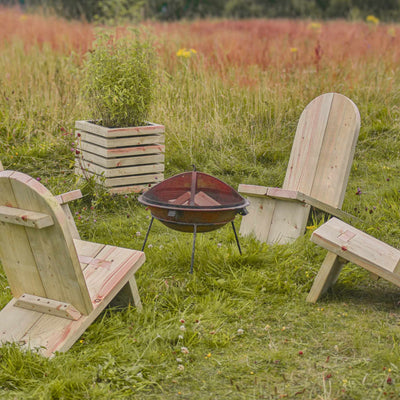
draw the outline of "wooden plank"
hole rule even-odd
[[[129,272],[133,275],[138,270],[145,260],[144,253],[138,251],[106,245],[96,257],[106,261],[112,261],[112,265],[102,267],[92,264],[88,264],[84,271],[85,278],[88,285],[89,292],[93,302],[97,302],[105,297],[108,292],[117,282],[121,276]],[[109,276],[112,269],[114,271],[112,276]]]
[[[112,158],[134,156],[139,156],[148,155],[152,154],[165,153],[165,145],[154,145],[136,146],[119,148],[113,149],[115,148],[109,149],[89,143],[81,141],[78,148],[82,151],[87,152],[93,153],[105,158]]]
[[[16,299],[12,299],[0,312],[0,343],[13,342],[19,343],[32,326],[38,321],[43,314],[38,312],[15,307],[14,306]]]
[[[343,95],[335,94],[333,99],[328,121],[325,131],[323,142],[319,156],[318,164],[315,170],[314,180],[310,192],[304,192],[312,197],[337,208],[341,208],[345,194],[350,171],[352,164],[360,126],[360,116],[357,108],[352,101]]]
[[[89,121],[75,121],[75,127],[77,130],[81,130],[89,132],[109,138],[123,137],[128,136],[138,136],[150,134],[163,133],[165,132],[165,127],[161,125],[150,122],[145,126],[136,127],[114,128],[109,128],[98,125]]]
[[[72,320],[77,320],[83,315],[70,304],[41,297],[28,294],[24,294],[17,299],[14,306],[42,313],[53,315],[59,317],[66,318]]]
[[[161,153],[156,154],[142,155],[129,157],[109,158],[102,157],[96,154],[85,151],[85,153],[80,155],[76,157],[77,160],[81,160],[89,163],[93,163],[100,166],[104,168],[108,168],[127,167],[140,165],[147,164],[155,164],[164,163],[165,159],[165,154]]]
[[[189,191],[186,192],[179,196],[175,199],[171,199],[167,202],[171,204],[182,205],[188,205],[191,196],[191,192]]]
[[[304,203],[298,202],[291,202],[274,199],[275,203],[275,208],[271,219],[269,233],[266,242],[268,244],[284,244],[291,243],[299,237],[303,235],[305,231],[310,210],[310,206]]]
[[[87,259],[94,259],[98,255],[105,246],[104,244],[100,244],[98,243],[79,240],[74,239],[74,246],[75,246],[79,261],[81,265],[82,270],[84,270],[88,264]]]
[[[2,162],[0,160],[0,171],[3,171],[4,169]]]
[[[200,191],[195,195],[194,200],[195,205],[203,207],[212,206],[219,206],[222,204],[217,201],[202,191]]]
[[[257,196],[261,197],[265,197],[269,188],[264,186],[254,185],[244,184],[240,184],[238,188],[238,192],[244,195]]]
[[[317,167],[319,159],[319,155],[322,145],[325,131],[333,98],[333,93],[328,93],[316,98],[305,108],[300,117],[293,143],[289,161],[284,182],[282,187],[285,189],[300,191],[306,194],[311,192],[315,171]]]
[[[279,188],[251,185],[239,184],[239,193],[250,196],[267,197],[290,201],[297,201],[309,204],[311,206],[327,213],[341,219],[345,219],[347,218],[355,220],[359,220],[360,219],[340,209],[325,203],[298,191],[283,189]]]
[[[111,148],[116,148],[147,145],[160,144],[165,143],[165,134],[156,134],[139,136],[135,136],[119,138],[107,138],[87,132],[83,131],[76,131],[76,134],[80,139],[82,141],[93,144],[110,149]]]
[[[85,162],[84,160],[80,160],[75,162],[75,166],[78,168],[83,168],[88,171],[106,178],[111,178],[124,177],[132,175],[139,175],[151,173],[163,172],[165,168],[164,164],[156,164],[140,165],[128,167],[123,167],[108,169],[93,163]]]
[[[347,260],[356,264],[381,277],[399,286],[400,286],[400,277],[395,272],[400,260],[400,251],[389,245],[335,218],[333,218],[313,232],[311,239],[313,242],[321,246]]]
[[[25,208],[48,214],[53,218],[54,225],[44,230],[32,230],[26,229],[26,233],[44,289],[45,294],[38,294],[24,288],[21,294],[28,293],[72,304],[76,308],[83,314],[89,313],[92,307],[84,278],[80,266],[68,225],[67,219],[61,207],[51,193],[41,184],[37,181],[24,174],[14,172],[10,178],[13,191],[20,208]]]
[[[164,179],[164,175],[160,173],[139,175],[135,175],[123,177],[105,178],[91,172],[87,171],[81,172],[83,171],[77,168],[76,173],[84,176],[88,175],[89,176],[93,176],[98,183],[103,185],[107,188],[112,188],[120,186],[124,186],[141,184],[145,184],[156,183],[160,182]]]
[[[315,208],[325,212],[331,215],[335,216],[340,219],[345,219],[347,218],[355,220],[359,220],[359,218],[352,215],[344,211],[339,208],[334,207],[317,199],[300,192],[276,188],[268,188],[267,195],[273,198],[291,200],[306,203]]]
[[[121,194],[134,193],[142,193],[146,191],[157,184],[159,183],[157,182],[155,183],[151,183],[142,185],[140,184],[136,184],[133,186],[121,186],[107,189],[109,193]]]
[[[335,283],[339,275],[343,265],[343,259],[342,259],[334,253],[328,252],[318,273],[313,283],[313,285],[306,299],[307,302],[315,303],[319,298],[323,294]]]
[[[83,197],[82,193],[80,189],[75,190],[71,191],[55,196],[55,197],[59,204],[62,205],[71,201],[73,201],[79,199]]]
[[[0,206],[0,221],[7,223],[20,225],[31,228],[42,229],[54,225],[52,217],[46,214],[10,207],[4,206]]]
[[[61,207],[65,215],[71,236],[75,239],[80,239],[80,235],[75,223],[75,221],[70,209],[67,203],[65,203],[61,205]]]
[[[276,200],[268,198],[250,197],[249,200],[250,203],[247,209],[249,213],[245,216],[242,217],[239,233],[244,236],[250,235],[254,235],[256,239],[262,242],[266,242],[268,239],[272,219],[276,203]]]

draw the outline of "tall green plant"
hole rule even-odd
[[[123,35],[118,36],[109,32],[102,32],[96,40],[94,49],[88,53],[84,64],[85,74],[83,89],[88,104],[93,112],[93,118],[103,125],[109,127],[118,127],[137,126],[145,124],[153,97],[155,74],[155,54],[150,39],[136,31],[131,31]]]

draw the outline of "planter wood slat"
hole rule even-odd
[[[88,121],[76,121],[75,125],[76,129],[77,150],[75,168],[76,173],[88,178],[93,176],[97,182],[103,185],[111,192],[117,193],[140,192],[163,180],[165,143],[165,128],[161,125],[150,123],[146,126],[121,128],[107,128]]]

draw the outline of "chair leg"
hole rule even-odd
[[[341,271],[343,265],[346,261],[342,259],[334,253],[328,252],[315,279],[312,287],[306,299],[307,302],[315,303],[323,293],[325,293],[331,285],[332,286],[336,282]]]
[[[120,291],[116,297],[112,301],[110,304],[112,306],[121,306],[134,305],[138,311],[142,311],[143,308],[137,286],[136,281],[134,275],[130,279]]]

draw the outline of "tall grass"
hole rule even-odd
[[[383,281],[370,281],[367,272],[347,264],[335,288],[315,306],[304,301],[326,252],[309,242],[310,231],[322,221],[320,214],[312,219],[306,235],[289,246],[266,246],[250,238],[241,238],[244,256],[238,254],[233,233],[227,228],[198,236],[194,275],[188,275],[192,236],[170,230],[155,222],[146,249],[147,261],[136,275],[145,310],[140,314],[133,308],[122,310],[108,309],[69,351],[47,361],[33,352],[24,353],[16,345],[0,347],[0,397],[6,399],[165,399],[188,398],[272,399],[285,398],[324,399],[397,398],[400,390],[398,289]],[[400,248],[399,162],[399,27],[337,21],[320,25],[307,21],[252,21],[207,21],[167,24],[149,23],[144,27],[157,37],[159,58],[159,89],[150,120],[166,125],[166,176],[191,168],[191,163],[235,186],[240,182],[281,186],[298,118],[309,101],[323,92],[334,91],[348,95],[360,108],[362,125],[343,209],[360,217],[356,226]],[[79,90],[82,58],[89,47],[96,27],[49,17],[25,15],[15,10],[0,10],[0,158],[6,168],[21,170],[41,179],[55,193],[81,187],[86,197],[72,206],[80,234],[85,239],[140,249],[150,217],[133,196],[112,196],[89,183],[77,182],[73,174],[73,121],[90,116],[90,111],[80,98]],[[11,297],[4,272],[0,273],[0,303],[3,307]],[[195,49],[188,58],[175,55],[180,48]]]

